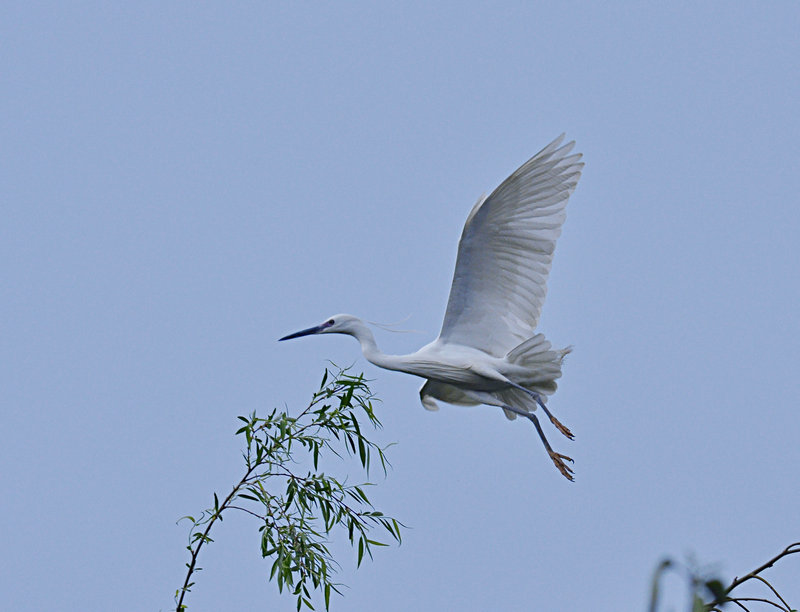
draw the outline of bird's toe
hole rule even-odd
[[[556,428],[565,436],[570,440],[574,440],[574,434],[556,418],[550,414],[551,421]]]
[[[573,464],[573,459],[565,455],[553,451],[549,451],[550,456],[556,466],[564,477],[571,481],[574,481],[573,469],[564,462],[567,461]]]

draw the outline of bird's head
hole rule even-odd
[[[340,333],[357,336],[358,330],[364,327],[364,323],[356,317],[348,314],[338,314],[329,318],[319,325],[290,334],[279,339],[279,341],[287,340],[308,335],[328,333]]]

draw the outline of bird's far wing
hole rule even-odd
[[[539,318],[546,293],[546,282],[550,269],[556,241],[561,232],[567,200],[576,187],[583,165],[580,154],[568,155],[575,142],[561,146],[563,134],[513,173],[484,200],[478,202],[469,215],[460,239],[456,266],[448,304],[440,337],[442,341],[474,347],[500,357],[531,336]]]
[[[451,404],[469,406],[478,405],[479,402],[467,396],[465,392],[457,387],[449,384],[433,380],[427,380],[419,390],[422,406],[428,410],[434,411],[438,410],[438,406],[434,400],[439,400]]]

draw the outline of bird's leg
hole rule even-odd
[[[574,436],[571,431],[558,420],[549,410],[545,404],[541,395],[538,393],[515,383],[511,382],[512,386],[529,394],[543,410],[557,429],[570,440],[574,440]]]
[[[542,408],[549,418],[555,427],[566,437],[571,440],[574,440],[574,434],[555,417],[549,410],[544,403],[540,398],[537,398],[537,402]]]
[[[527,418],[533,422],[538,434],[546,449],[550,457],[562,475],[570,481],[574,481],[573,470],[564,461],[574,462],[570,457],[555,452],[550,445],[541,427],[538,419],[535,414],[519,409],[510,406],[504,405],[503,408]]]

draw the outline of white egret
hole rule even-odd
[[[375,366],[408,373],[427,379],[420,390],[421,402],[426,409],[437,410],[436,400],[458,405],[487,405],[501,407],[510,420],[520,415],[531,420],[554,464],[567,479],[573,480],[573,472],[566,462],[572,459],[552,449],[534,412],[539,405],[558,430],[572,440],[573,434],[555,418],[545,404],[546,397],[555,392],[564,357],[571,349],[554,350],[541,333],[534,334],[546,293],[546,282],[550,269],[556,241],[561,232],[567,201],[577,184],[582,170],[581,154],[570,154],[574,141],[562,146],[563,134],[518,169],[488,196],[479,200],[469,214],[460,239],[454,276],[442,329],[436,340],[410,355],[386,355],[378,349],[373,334],[362,320],[347,314],[334,315],[319,325],[285,336],[283,340],[314,334],[333,333],[349,334],[359,341],[364,357]]]

